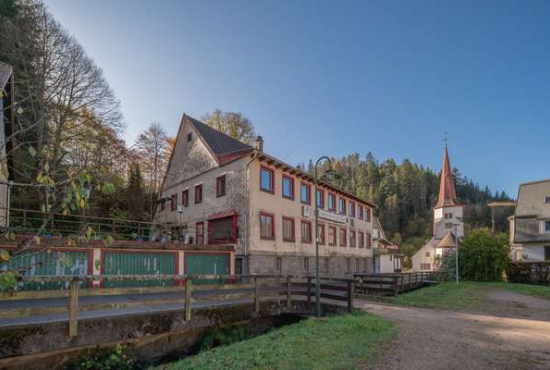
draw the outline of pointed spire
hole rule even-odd
[[[447,142],[445,139],[443,167],[441,175],[440,182],[439,198],[435,208],[439,208],[449,206],[455,206],[459,205],[456,196],[453,175],[450,164],[447,146]]]

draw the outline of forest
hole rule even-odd
[[[39,210],[51,214],[55,212],[115,217],[138,220],[152,220],[167,162],[175,141],[159,123],[153,123],[132,143],[127,143],[123,137],[126,126],[119,101],[99,67],[78,41],[56,20],[40,0],[1,0],[0,5],[0,61],[14,67],[17,125],[10,139],[16,144],[1,162],[3,172],[12,172],[12,207]],[[342,158],[333,158],[334,167],[339,175],[339,186],[379,205],[377,211],[388,238],[402,247],[409,256],[431,236],[432,208],[437,199],[439,182],[438,173],[406,159],[399,163],[389,159],[379,162],[371,152],[363,156],[355,153]],[[493,193],[454,169],[457,194],[460,202],[465,205],[465,221],[469,229],[489,226],[491,221],[488,202],[511,199],[506,193]],[[248,143],[254,136],[254,127],[251,121],[239,113],[216,111],[201,117],[206,123]],[[498,215],[498,229],[507,231],[506,213]],[[312,171],[312,161],[302,168]]]

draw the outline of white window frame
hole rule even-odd
[[[550,220],[542,220],[540,226],[541,234],[550,234],[550,229],[546,229],[546,222],[550,222]]]

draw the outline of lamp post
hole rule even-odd
[[[458,248],[459,244],[458,231],[458,226],[462,225],[460,224],[453,224],[454,228],[454,233],[456,246],[455,251],[455,266],[456,280],[456,284],[459,284],[459,274],[458,255]],[[457,220],[462,222],[462,219],[457,217]]]
[[[179,223],[178,242],[182,242],[182,230],[183,232],[182,225],[182,214],[184,210],[183,203],[182,205],[178,205],[179,221]]]
[[[330,158],[323,156],[317,160],[314,169],[314,183],[315,187],[314,191],[315,215],[315,258],[316,266],[315,273],[316,283],[315,287],[316,303],[316,316],[321,317],[320,293],[320,284],[319,243],[318,210],[318,203],[317,199],[318,193],[318,175],[317,177],[318,165],[323,161],[327,161],[329,164],[329,170],[325,171],[321,177],[324,177],[329,175],[333,175],[332,164]]]

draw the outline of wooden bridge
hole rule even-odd
[[[141,355],[153,356],[190,347],[198,342],[206,330],[242,323],[267,326],[266,322],[282,315],[310,316],[314,314],[315,280],[314,276],[282,275],[163,275],[91,276],[35,276],[23,279],[25,284],[49,284],[54,283],[64,289],[0,293],[0,368],[21,369],[36,368],[39,357],[41,369],[55,368],[62,359],[86,356],[119,343],[131,346]],[[435,275],[405,275],[397,276],[384,276],[366,275],[353,278],[340,278],[322,277],[320,281],[322,310],[327,314],[353,311],[354,295],[376,290],[381,294],[394,294],[428,283]],[[149,283],[171,281],[164,286],[104,287],[106,282]],[[99,280],[102,287],[92,283]]]
[[[444,280],[444,273],[435,271],[424,271],[422,272],[414,272],[379,274],[364,274],[358,273],[353,275],[356,281],[355,286],[355,290],[356,294],[369,295],[396,296],[400,293],[404,293],[428,285],[436,284]]]

